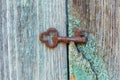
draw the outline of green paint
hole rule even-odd
[[[99,55],[99,52],[95,49],[97,49],[96,46],[96,41],[95,43],[93,35],[89,35],[88,37],[88,41],[86,45],[85,46],[77,45],[79,51],[83,53],[81,54],[84,56],[84,60],[85,58],[90,64],[92,70],[95,74],[96,76],[96,80],[110,80],[109,77],[105,64],[103,60]]]
[[[90,64],[87,60],[83,58],[82,53],[80,53],[78,52],[76,47],[74,43],[70,43],[69,50],[69,58],[70,66],[69,64],[70,68],[70,77],[73,73],[74,74],[77,80],[89,80],[87,79],[91,80],[95,80],[95,78],[96,80],[95,75],[90,66]]]
[[[79,51],[77,51],[76,46],[75,47],[74,43],[71,43],[69,47],[69,58],[70,66],[69,64],[70,68],[70,75],[74,74],[75,75],[77,80],[109,80],[109,76],[105,66],[105,64],[103,60],[98,54],[97,50],[96,49],[96,41],[95,43],[93,35],[90,34],[88,37],[88,41],[86,45],[77,45],[77,47]]]
[[[70,77],[74,74],[76,78],[76,80],[110,80],[110,78],[106,68],[104,60],[102,58],[101,54],[103,54],[102,51],[100,52],[97,51],[97,42],[95,40],[94,35],[93,35],[89,33],[85,33],[85,35],[88,39],[87,43],[85,44],[87,45],[77,45],[76,47],[74,43],[70,43],[69,48],[69,61],[70,65],[69,63],[70,73],[69,72],[70,76]],[[78,17],[74,15],[72,15],[72,11],[69,11],[72,10],[69,6],[69,10],[68,14],[69,12],[68,18],[69,28],[68,26],[69,31],[69,35],[70,37],[74,35],[73,31],[76,29],[81,29],[82,27],[81,28],[81,23],[84,23],[84,21],[81,22],[79,17]]]

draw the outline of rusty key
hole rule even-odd
[[[74,32],[74,36],[72,37],[63,37],[58,35],[58,31],[54,28],[49,28],[47,31],[40,34],[39,38],[41,42],[45,43],[46,46],[50,48],[53,48],[57,46],[57,44],[61,42],[64,43],[74,42],[80,44],[85,44],[87,42],[87,38],[82,34],[80,33],[85,31],[75,30]],[[49,36],[51,32],[52,33],[53,33],[52,39],[52,43],[50,45],[49,41],[44,39],[45,36]]]

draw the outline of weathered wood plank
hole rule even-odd
[[[88,67],[88,71],[89,71],[90,67],[93,72],[90,71],[88,75],[96,75],[96,79],[94,80],[119,80],[119,72],[120,74],[119,65],[120,61],[119,60],[119,53],[120,49],[119,45],[120,41],[119,24],[120,21],[119,16],[120,18],[119,11],[119,7],[120,1],[118,0],[78,0],[68,0],[68,5],[69,3],[68,9],[69,13],[68,11],[69,17],[68,15],[69,22],[69,36],[73,35],[72,29],[73,30],[77,28],[78,29],[84,29],[89,31],[90,29],[93,33],[92,34],[94,37],[94,39],[91,39],[91,37],[89,37],[89,40],[85,47],[79,45],[78,47],[77,45],[80,54],[78,54],[75,52],[70,50],[69,53],[70,72],[70,78],[74,80],[84,79],[87,80],[86,76],[82,74],[82,75],[78,77],[79,74],[82,69],[84,73],[85,71],[86,73],[83,74],[87,74],[87,72],[81,66],[81,65],[85,65],[85,67]],[[80,61],[78,57],[75,57],[75,55],[80,56],[81,53],[82,55],[85,60],[84,60]],[[94,55],[90,54],[92,49],[93,50],[95,50]],[[79,70],[76,73],[76,65]],[[69,49],[73,48],[73,46],[69,46]],[[93,78],[91,79],[90,77],[87,79],[91,80],[90,79],[93,80]],[[88,63],[86,63],[85,59],[86,61],[87,59]],[[90,41],[91,40],[92,43],[89,43]],[[95,58],[97,56],[100,58]],[[94,64],[92,63],[90,62],[94,62]],[[98,71],[99,68],[99,72],[95,72]],[[87,65],[91,64],[90,65],[90,66]],[[86,51],[89,50],[90,50],[90,51]],[[98,63],[101,62],[103,63]],[[102,75],[104,76],[99,76]],[[103,69],[103,73],[102,71]],[[74,77],[73,75],[74,73]],[[94,45],[95,44],[97,45]],[[91,57],[93,58],[90,58]],[[103,67],[104,66],[106,67]],[[96,74],[93,74],[94,73]],[[108,77],[110,78],[107,78]]]
[[[66,18],[65,1],[63,0],[0,0],[0,14],[2,14],[0,17],[1,20],[0,25],[0,80],[67,80],[67,61],[66,46],[64,45],[59,45],[54,49],[50,49],[48,48],[43,44],[39,41],[39,34],[44,31],[48,29],[50,27],[55,27],[59,31],[61,36],[65,36],[66,34]]]
[[[53,49],[49,49],[45,47],[47,46],[43,46],[43,44],[42,44],[39,49],[40,57],[39,57],[41,66],[40,66],[41,68],[39,69],[40,75],[39,77],[42,79],[49,80],[66,80],[67,78],[67,62],[66,64],[67,58],[66,53],[66,49],[65,45],[58,45],[57,48]],[[49,27],[53,27],[57,28],[60,33],[61,36],[65,36],[66,34],[66,25],[65,21],[66,23],[65,16],[65,0],[42,0],[41,2],[41,6],[38,8],[44,8],[42,9],[41,10],[42,14],[38,14],[40,21],[40,26],[39,28],[40,32],[46,31]]]
[[[3,53],[3,47],[2,48],[3,41],[2,28],[2,9],[1,9],[0,8],[0,12],[1,16],[0,14],[0,80],[3,80],[3,76],[2,78],[3,74],[4,65],[3,63],[4,59],[3,61],[3,54],[2,55],[1,53]],[[2,2],[1,0],[0,1],[0,7],[2,8]]]

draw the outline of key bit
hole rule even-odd
[[[41,42],[45,43],[46,46],[50,48],[53,48],[57,46],[59,42],[60,43],[61,41],[61,43],[65,43],[74,42],[80,44],[86,44],[87,40],[85,36],[83,34],[82,35],[80,30],[75,30],[74,32],[74,36],[72,37],[63,37],[58,35],[58,31],[54,28],[49,28],[47,31],[40,34],[39,38]],[[51,38],[52,38],[51,41],[52,39],[52,43],[49,43],[49,42],[48,38],[47,40],[43,38],[46,36],[49,36],[52,32],[53,34]]]

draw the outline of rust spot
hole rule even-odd
[[[86,0],[82,0],[82,6],[83,12],[86,16],[87,11],[87,7]]]
[[[89,4],[89,1],[87,0],[72,0],[72,8],[73,12],[72,13],[76,16],[78,17],[79,16],[83,17],[85,20],[88,16],[89,18],[88,14],[89,16],[89,6],[88,8]]]
[[[70,78],[70,80],[76,80],[76,78],[74,74],[72,74]]]
[[[80,6],[81,5],[81,1],[79,0],[73,0],[73,5]]]
[[[77,0],[73,0],[73,4],[75,4],[76,6]]]

